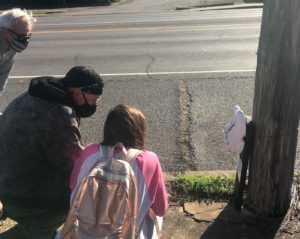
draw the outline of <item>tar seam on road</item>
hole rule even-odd
[[[130,21],[107,21],[87,22],[76,22],[56,23],[39,23],[38,26],[59,26],[76,25],[74,26],[83,25],[90,25],[92,24],[97,25],[116,24],[141,23],[151,23],[162,22],[160,23],[168,22],[166,23],[179,21],[181,22],[185,22],[193,20],[211,20],[212,18],[215,20],[234,19],[242,19],[245,17],[243,16],[237,15],[239,16],[229,15],[231,16],[219,17],[205,17],[189,18],[183,19],[185,18],[172,19],[168,19],[160,20],[162,19],[152,20],[154,19],[149,20],[135,21],[134,20]],[[247,16],[247,18],[254,18],[261,17],[261,13],[260,15],[254,14],[256,15]]]
[[[179,136],[176,142],[180,150],[180,158],[179,160],[181,163],[182,170],[184,171],[188,169],[191,170],[197,170],[197,168],[195,162],[195,150],[191,143],[191,126],[192,122],[191,115],[191,107],[192,97],[189,91],[188,87],[187,80],[181,80],[179,85],[180,93],[180,128],[179,126],[180,131]]]

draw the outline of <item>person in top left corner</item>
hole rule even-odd
[[[3,12],[0,16],[0,94],[2,93],[8,80],[11,71],[13,66],[16,53],[20,53],[27,48],[32,32],[33,25],[36,19],[32,17],[32,13],[18,8],[14,8]]]

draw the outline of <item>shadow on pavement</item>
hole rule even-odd
[[[275,236],[281,224],[282,219],[275,219],[263,218],[252,215],[242,210],[241,212],[234,209],[232,204],[228,204],[220,214],[211,226],[209,226],[199,239],[212,239],[216,238],[229,239],[273,239]]]
[[[8,1],[7,4],[4,0],[4,2],[0,1],[0,9],[5,10],[18,7],[23,8],[34,10],[37,9],[53,9],[68,8],[87,7],[102,6],[106,6],[111,4],[111,1],[107,0],[100,0],[96,2],[87,0],[87,1],[80,2],[76,3],[68,3],[64,4],[60,3],[55,3],[48,2],[50,3],[45,2],[37,3],[28,3],[20,1],[11,1],[13,2]]]

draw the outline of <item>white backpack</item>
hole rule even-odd
[[[95,165],[87,175],[81,182],[73,195],[70,210],[67,219],[61,232],[61,238],[66,239],[89,239],[93,238],[104,239],[134,239],[138,230],[136,228],[136,222],[138,198],[137,193],[137,184],[135,176],[129,163],[142,151],[134,149],[129,150],[128,154],[122,143],[118,143],[110,149],[105,146],[100,146],[103,151],[103,158],[99,159]],[[117,147],[121,149],[116,159],[114,152]]]

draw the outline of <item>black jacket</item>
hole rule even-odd
[[[59,202],[66,203],[70,197],[69,182],[70,173],[73,163],[72,157],[76,151],[80,146],[80,133],[78,128],[79,124],[78,120],[74,111],[69,105],[71,104],[68,99],[67,91],[53,78],[46,77],[42,77],[37,79],[33,79],[29,91],[21,95],[9,104],[3,113],[0,126],[0,200],[14,202],[30,207],[59,207]],[[49,86],[49,80],[55,82]],[[49,205],[51,201],[53,205]]]

